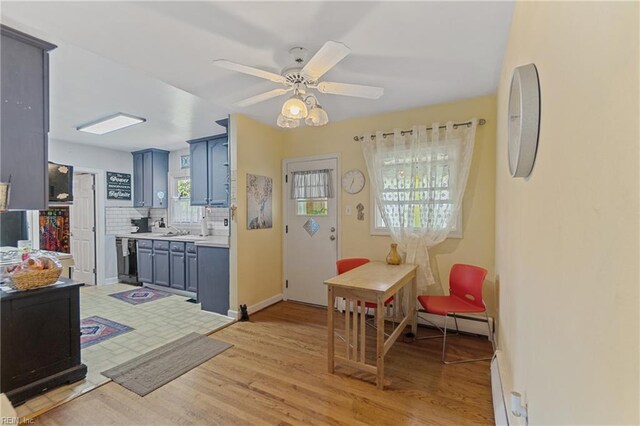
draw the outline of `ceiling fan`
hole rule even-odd
[[[271,72],[225,60],[215,60],[214,64],[219,67],[269,80],[284,86],[240,101],[234,104],[239,107],[246,107],[293,91],[293,96],[284,103],[277,124],[282,127],[297,127],[301,119],[305,119],[306,125],[319,126],[328,123],[328,117],[313,93],[308,93],[310,88],[322,93],[373,99],[378,99],[383,95],[384,89],[380,87],[353,84],[319,81],[322,76],[348,55],[352,50],[342,43],[331,41],[327,41],[314,56],[307,61],[308,53],[307,49],[300,47],[294,47],[289,51],[293,58],[294,62],[282,70],[281,74],[276,74]]]

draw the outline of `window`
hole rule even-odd
[[[395,151],[394,156],[383,161],[382,168],[383,187],[382,206],[379,206],[371,190],[372,219],[371,224],[371,235],[388,235],[389,231],[382,216],[381,207],[385,210],[394,222],[394,227],[419,228],[427,226],[433,229],[444,228],[453,206],[456,188],[455,180],[457,163],[456,158],[458,151],[457,144],[450,144],[427,153],[421,158],[414,158],[408,150],[404,156]],[[458,214],[454,228],[449,234],[448,238],[462,238],[462,231],[461,214]]]
[[[297,204],[297,216],[328,216],[328,199],[324,199],[300,199],[296,200]]]
[[[296,200],[298,216],[328,216],[328,199],[333,197],[333,192],[331,174],[331,169],[323,169],[321,170],[316,170],[296,171],[292,172],[291,199]]]
[[[191,182],[189,177],[181,177],[179,178],[173,178],[171,206],[170,207],[170,223],[175,224],[187,224],[200,222],[202,215],[202,208],[200,207],[190,205],[191,188]]]

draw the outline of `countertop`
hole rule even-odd
[[[76,281],[61,277],[56,283],[50,285],[32,289],[27,290],[23,290],[9,289],[8,288],[0,290],[0,299],[5,300],[14,299],[18,298],[31,296],[36,294],[40,294],[56,290],[61,288],[79,286],[84,286],[84,283]]]
[[[204,236],[192,235],[168,236],[163,236],[156,233],[135,233],[133,234],[119,234],[115,236],[118,238],[139,239],[156,240],[182,242],[192,242],[197,246],[221,247],[225,248],[229,247],[229,236]]]

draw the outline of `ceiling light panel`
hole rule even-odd
[[[121,113],[113,115],[88,124],[77,127],[77,130],[97,135],[101,135],[138,124],[145,122],[146,119]]]

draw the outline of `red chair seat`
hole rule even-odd
[[[368,308],[374,309],[377,308],[377,303],[373,302],[365,301],[365,307]],[[394,296],[389,297],[384,303],[384,305],[388,305],[389,304],[394,300]]]
[[[473,304],[455,296],[423,296],[418,296],[418,300],[426,312],[439,315],[446,315],[452,313],[481,313],[485,311],[484,308]]]

